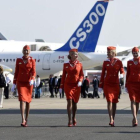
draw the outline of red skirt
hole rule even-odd
[[[140,102],[140,83],[129,83],[127,84],[127,88],[129,95],[129,97],[131,101],[134,101],[138,103]]]
[[[118,99],[119,94],[120,90],[120,85],[118,84],[112,84],[108,83],[110,84],[105,84],[103,88],[104,90],[104,92],[107,102],[118,103],[119,102]]]
[[[72,100],[76,103],[78,103],[81,91],[81,87],[78,87],[76,82],[76,84],[67,84],[67,82],[64,86],[64,90],[66,97],[67,100]]]
[[[32,99],[32,95],[33,85],[31,85],[30,87],[29,82],[17,82],[17,86],[18,94],[19,101],[22,101],[30,103]]]

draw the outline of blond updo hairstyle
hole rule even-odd
[[[117,55],[116,50],[110,50],[111,53],[115,53],[115,57]]]
[[[3,74],[3,68],[4,67],[0,66],[0,69]]]

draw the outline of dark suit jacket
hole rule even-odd
[[[85,88],[89,88],[89,83],[87,79],[84,79],[83,84],[84,89]]]
[[[55,85],[55,78],[50,78],[49,81],[49,86],[50,86],[54,87]]]
[[[94,78],[93,82],[93,86],[94,88],[98,88],[99,84],[99,80],[97,79],[95,80]]]
[[[57,84],[58,88],[60,88],[61,80],[61,78],[59,78]]]

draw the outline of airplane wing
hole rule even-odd
[[[89,61],[90,59],[86,56],[83,54],[79,52],[78,53],[78,60],[81,61]]]
[[[132,51],[132,49],[130,49],[117,53],[117,56],[128,56]],[[138,48],[140,49],[140,45]]]
[[[5,65],[1,64],[0,65],[1,66],[2,66],[4,70],[4,71],[8,72],[12,72],[13,70],[9,67]]]
[[[7,40],[4,36],[0,33],[0,40]]]

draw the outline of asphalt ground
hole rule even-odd
[[[123,94],[120,99],[117,108],[116,116],[115,121],[115,127],[111,127],[108,125],[109,121],[108,113],[106,107],[106,101],[101,94],[101,99],[91,99],[85,98],[87,99],[80,98],[78,105],[77,118],[77,127],[67,127],[67,118],[66,103],[66,99],[60,99],[59,97],[55,98],[43,97],[39,99],[33,99],[31,103],[31,109],[28,122],[28,127],[20,127],[21,121],[21,117],[19,107],[19,103],[17,98],[13,98],[6,100],[4,100],[3,109],[0,110],[0,140],[67,140],[92,140],[96,139],[101,140],[135,140],[140,139],[140,126],[136,127],[132,127],[132,116],[130,108],[130,102],[128,94]],[[138,121],[140,120],[140,116],[138,113]]]

